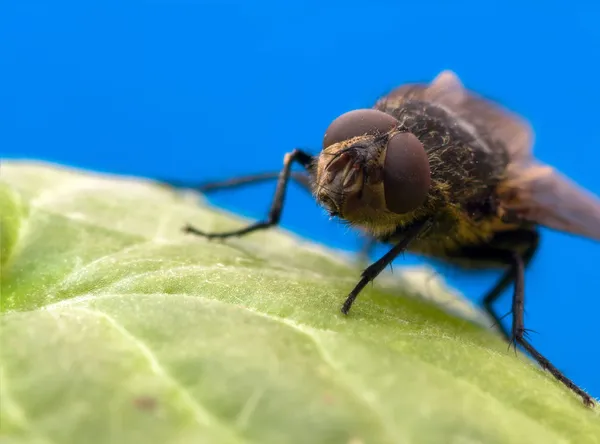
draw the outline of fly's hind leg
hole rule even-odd
[[[188,224],[182,229],[187,233],[207,238],[225,238],[247,234],[261,229],[265,229],[278,224],[281,216],[287,187],[290,178],[291,168],[294,162],[301,164],[305,169],[310,170],[313,161],[313,157],[302,150],[297,149],[285,155],[283,168],[279,174],[275,193],[268,216],[266,220],[255,223],[238,230],[220,233],[208,233]]]
[[[507,315],[499,316],[493,305],[499,298],[515,281],[516,277],[514,268],[512,264],[512,251],[519,251],[525,267],[529,265],[539,245],[539,237],[538,232],[526,229],[499,233],[486,245],[462,248],[451,255],[457,258],[465,259],[479,263],[485,263],[491,266],[501,266],[508,267],[494,286],[487,292],[482,301],[483,307],[493,320],[506,340],[510,341],[512,334],[502,325],[502,319]]]
[[[521,246],[521,257],[525,268],[530,264],[533,257],[539,246],[539,235],[536,231],[522,230],[499,235],[491,242],[504,246],[503,244],[508,244]],[[506,328],[502,325],[502,318],[505,316],[500,317],[494,309],[493,304],[516,279],[514,267],[509,267],[494,286],[488,292],[483,299],[483,305],[486,311],[494,320],[494,321],[507,341],[511,340],[511,336]],[[494,255],[492,251],[489,252]]]
[[[526,330],[524,326],[523,314],[524,308],[524,276],[525,264],[520,254],[514,253],[512,259],[512,266],[515,272],[515,284],[512,308],[513,315],[512,332],[512,339],[515,343],[520,345],[539,363],[541,367],[548,371],[558,380],[582,398],[585,405],[590,407],[594,405],[592,398],[559,370],[545,357],[534,348],[525,337]]]
[[[527,331],[524,325],[524,273],[538,247],[539,239],[537,232],[530,230],[520,230],[501,233],[494,237],[488,245],[477,247],[468,247],[460,250],[459,256],[483,263],[488,262],[489,264],[504,265],[509,267],[497,283],[486,295],[483,302],[486,309],[499,325],[509,342],[520,345],[539,363],[541,367],[548,371],[558,380],[582,398],[584,404],[590,406],[594,404],[592,398],[559,370],[545,357],[535,349],[525,337]],[[514,285],[512,304],[512,326],[510,334],[503,329],[500,323],[501,319],[493,309],[492,304],[510,284]]]

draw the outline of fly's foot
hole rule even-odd
[[[182,231],[187,234],[191,234],[209,239],[211,239],[215,237],[215,236],[209,233],[204,232],[196,228],[190,224],[187,224],[182,227]]]

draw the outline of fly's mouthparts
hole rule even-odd
[[[360,178],[362,170],[359,157],[354,155],[350,152],[343,153],[326,168],[325,183],[339,189],[339,192],[346,193],[354,191],[357,186],[361,187]]]
[[[326,170],[327,179],[327,183],[331,183],[342,171],[346,171],[348,169],[349,165],[353,163],[354,157],[349,152],[345,152],[336,157],[328,166]]]
[[[344,180],[343,184],[344,188],[351,187],[356,181],[357,180],[360,169],[359,165],[355,164],[353,164],[353,165],[346,169],[344,176]]]

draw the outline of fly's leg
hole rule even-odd
[[[279,223],[284,202],[286,189],[290,178],[291,168],[294,162],[298,163],[308,170],[310,169],[314,158],[306,152],[296,149],[291,152],[286,154],[284,158],[284,165],[279,175],[275,193],[267,219],[250,225],[241,229],[222,233],[207,233],[198,229],[191,225],[186,225],[183,230],[188,233],[208,238],[225,238],[244,235],[262,229],[266,229]]]
[[[468,247],[456,252],[455,256],[492,264],[505,264],[509,268],[492,289],[484,298],[484,306],[500,326],[500,318],[493,309],[492,304],[505,289],[513,283],[514,287],[512,302],[512,328],[510,334],[503,330],[506,337],[510,344],[522,346],[544,369],[549,371],[554,377],[582,398],[584,403],[589,406],[594,405],[591,397],[568,378],[530,344],[526,338],[527,331],[524,325],[524,275],[526,266],[530,263],[539,245],[539,236],[537,232],[529,230],[518,230],[511,232],[504,232],[492,239],[488,245],[477,247]]]
[[[248,185],[252,185],[279,178],[279,172],[266,172],[217,181],[195,183],[183,181],[171,180],[160,180],[160,183],[171,188],[184,189],[192,189],[206,194],[207,193],[220,190],[238,188]],[[377,241],[372,237],[365,234],[362,239],[362,245],[358,257],[360,262],[367,262],[376,245]],[[312,194],[310,175],[307,173],[292,171],[290,173],[290,179],[298,184],[307,192]]]
[[[172,188],[187,189],[191,189],[205,193],[219,190],[236,188],[248,185],[252,185],[279,178],[279,172],[266,172],[217,181],[195,183],[183,181],[171,180],[160,180],[161,183]],[[296,182],[309,192],[311,191],[310,182],[310,176],[306,173],[292,171],[289,178]]]
[[[515,282],[512,309],[513,316],[512,331],[512,342],[520,345],[539,363],[541,367],[548,371],[558,380],[571,390],[581,397],[585,405],[590,407],[594,405],[592,398],[559,370],[546,358],[533,347],[525,337],[526,331],[523,320],[524,306],[524,277],[525,263],[522,257],[517,254],[512,254],[512,265],[515,275]]]
[[[511,266],[501,277],[491,290],[483,297],[483,306],[498,327],[505,340],[510,341],[511,337],[509,332],[503,325],[501,321],[503,317],[498,316],[493,307],[494,303],[502,294],[515,280],[515,271]],[[522,256],[525,268],[529,265],[539,245],[539,235],[534,231],[524,230],[506,234],[505,236],[510,236],[511,241],[524,246],[524,252]],[[498,261],[506,264],[508,260],[506,251],[492,249],[478,249],[469,253],[470,257],[492,260],[498,259]],[[497,243],[502,243],[504,242],[500,239]]]
[[[399,242],[383,256],[364,270],[361,275],[361,279],[350,293],[344,303],[341,309],[343,314],[347,315],[357,296],[368,283],[373,280],[400,254],[405,251],[411,241],[428,228],[431,224],[430,218],[417,222],[407,228],[401,241]]]
[[[508,329],[502,324],[502,320],[505,316],[499,316],[493,308],[493,304],[509,286],[513,283],[515,279],[513,269],[511,268],[505,272],[505,273],[491,290],[486,295],[483,300],[483,306],[489,316],[493,319],[494,323],[499,329],[501,334],[506,341],[510,341],[510,335]]]

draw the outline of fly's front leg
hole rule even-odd
[[[257,230],[268,228],[279,223],[283,207],[287,186],[289,182],[291,172],[291,168],[294,162],[301,164],[305,169],[310,170],[313,161],[313,157],[304,151],[296,149],[285,155],[283,168],[279,174],[276,190],[268,216],[266,220],[255,223],[241,229],[220,233],[208,233],[200,230],[189,224],[183,228],[184,232],[211,239],[214,238],[225,238],[247,234]]]
[[[344,303],[341,309],[343,314],[347,315],[357,296],[368,283],[376,278],[397,256],[406,250],[411,241],[418,237],[422,233],[431,226],[432,221],[428,219],[417,222],[407,228],[403,235],[403,239],[399,242],[383,256],[364,270],[361,275],[361,279],[350,293]]]

